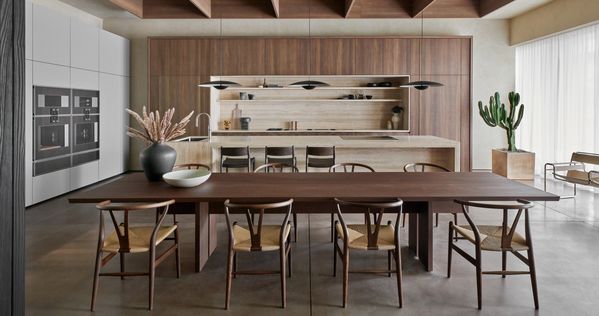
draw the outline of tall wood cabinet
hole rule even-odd
[[[148,98],[151,108],[164,110],[170,106],[178,106],[176,119],[192,111],[210,112],[210,90],[197,88],[197,84],[219,74],[252,76],[269,75],[324,75],[328,76],[343,75],[409,75],[416,81],[421,70],[423,79],[442,82],[445,86],[422,91],[410,90],[410,135],[432,135],[461,141],[461,170],[470,170],[471,44],[471,37],[432,37],[423,39],[405,36],[386,37],[228,37],[223,39],[208,37],[149,37],[149,83]],[[197,129],[192,126],[190,134],[204,134],[208,131],[204,125]],[[222,72],[220,63],[221,53],[223,57]]]

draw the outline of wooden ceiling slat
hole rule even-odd
[[[135,15],[140,18],[143,18],[143,0],[110,0],[110,2],[131,13]]]
[[[411,5],[411,14],[410,12],[411,17],[416,17],[428,7],[436,1],[437,0],[412,0]]]
[[[206,17],[211,18],[211,0],[189,0],[192,4],[200,10]]]
[[[479,0],[479,17],[483,17],[504,6],[514,1],[515,0]]]
[[[349,17],[348,16],[354,5],[356,1],[357,0],[345,0],[345,17]]]

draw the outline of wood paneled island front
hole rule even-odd
[[[336,162],[356,162],[370,165],[377,171],[403,171],[403,166],[408,163],[419,162],[426,162],[440,165],[454,171],[460,171],[460,142],[433,136],[383,136],[361,135],[357,134],[344,136],[328,135],[300,136],[217,136],[202,141],[190,142],[174,142],[168,143],[178,151],[177,164],[198,162],[212,165],[213,171],[219,172],[220,147],[242,147],[249,146],[252,155],[256,160],[256,167],[264,162],[264,150],[265,146],[272,147],[294,146],[297,159],[297,165],[300,170],[304,170],[305,156],[305,147],[310,146],[336,146]]]

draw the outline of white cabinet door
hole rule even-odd
[[[32,4],[31,0],[26,0],[25,3],[25,58],[31,60],[32,58],[32,25],[33,27],[32,20]]]
[[[65,15],[60,12],[53,10],[42,5],[34,4],[32,13],[33,19],[33,32],[32,36],[33,42],[33,60],[67,66],[70,66],[70,20],[69,16]]]
[[[99,90],[99,76],[98,72],[72,68],[70,69],[71,79],[71,88],[76,89],[95,90]]]
[[[100,30],[99,52],[100,50],[99,59],[99,68],[100,72],[125,76],[129,76],[129,40],[119,36],[103,30]]]
[[[68,192],[70,189],[70,169],[65,169],[37,176],[33,178],[33,202],[34,204],[54,197]]]
[[[32,171],[33,163],[32,159],[33,149],[33,113],[32,102],[33,98],[32,83],[32,62],[26,59],[25,64],[25,205],[28,206],[33,204],[32,182]]]
[[[99,63],[99,30],[96,26],[85,23],[73,18],[71,21],[71,46],[70,50],[71,56],[71,67],[96,71],[98,71]]]
[[[117,175],[124,172],[124,165],[125,154],[124,150],[125,114],[125,110],[124,96],[128,94],[128,78],[126,77],[100,73],[100,153],[99,176],[100,180]]]
[[[33,61],[33,86],[41,86],[63,88],[70,88],[70,68],[68,67],[38,62]]]
[[[70,189],[75,190],[80,188],[94,183],[98,181],[99,177],[99,162],[96,161],[72,167],[70,173]]]

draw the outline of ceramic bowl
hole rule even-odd
[[[195,169],[193,170],[179,170],[170,172],[163,175],[163,180],[167,183],[172,186],[186,188],[194,187],[199,185],[203,183],[208,180],[211,175],[211,171],[203,169]]]

